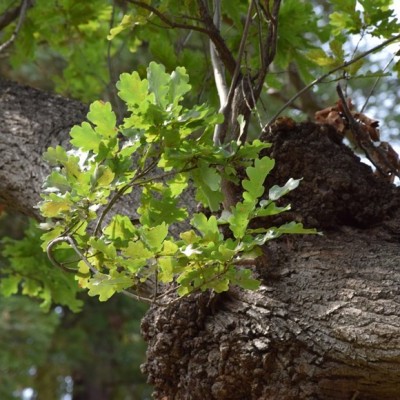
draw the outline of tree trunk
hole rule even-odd
[[[267,186],[284,183],[290,177],[303,179],[301,186],[285,198],[292,203],[293,210],[276,219],[256,221],[258,225],[277,224],[291,220],[303,221],[306,226],[319,228],[324,236],[288,237],[270,243],[265,249],[265,257],[254,267],[255,275],[262,280],[261,288],[254,292],[233,289],[222,295],[206,293],[192,295],[164,308],[152,307],[143,321],[142,330],[149,345],[147,362],[143,367],[155,389],[156,399],[381,399],[400,399],[400,255],[398,243],[400,230],[399,199],[398,189],[379,179],[345,146],[332,128],[309,123],[297,125],[284,119],[265,139],[274,143],[270,154],[277,160],[277,166],[268,179]],[[0,200],[29,215],[38,216],[33,207],[38,200],[41,180],[47,172],[40,155],[49,145],[64,144],[69,127],[82,120],[86,108],[78,103],[45,93],[0,81]]]
[[[40,192],[43,181],[48,172],[45,164],[42,160],[43,153],[51,146],[61,145],[65,146],[68,142],[68,134],[71,127],[84,119],[87,112],[87,107],[78,102],[7,81],[0,78],[0,202],[16,210],[32,217],[39,218],[39,211],[33,207],[40,201]]]

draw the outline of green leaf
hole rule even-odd
[[[56,217],[60,217],[64,213],[70,211],[72,206],[73,206],[73,202],[68,198],[64,196],[59,196],[54,193],[50,193],[46,200],[41,203],[40,209],[43,216],[50,218]]]
[[[264,181],[266,177],[273,168],[275,164],[274,160],[266,156],[261,159],[255,159],[254,163],[254,167],[250,167],[246,168],[246,172],[249,179],[242,180],[242,185],[249,195],[251,199],[256,199],[262,196],[264,192]],[[245,195],[242,197],[246,198]]]
[[[149,228],[143,227],[141,231],[141,236],[144,242],[149,248],[151,251],[158,252],[162,249],[162,245],[168,233],[168,226],[165,222],[157,226]]]
[[[108,40],[113,40],[118,34],[127,29],[131,28],[135,25],[135,21],[132,17],[131,15],[124,15],[120,23],[115,27],[111,29],[109,34],[107,37]]]
[[[189,83],[188,85],[189,77],[184,67],[178,67],[171,73],[171,78],[169,90],[169,99],[171,103],[177,106],[185,94],[191,90],[192,87]]]
[[[111,184],[114,179],[115,175],[109,167],[102,165],[98,166],[96,166],[96,168],[92,176],[91,177],[91,182],[92,186],[101,187],[107,187]]]
[[[221,177],[219,173],[217,172],[216,168],[211,167],[208,163],[204,161],[200,161],[198,165],[199,165],[199,173],[201,177],[204,182],[211,190],[212,191],[217,191],[221,189]]]
[[[276,228],[279,233],[282,234],[320,234],[318,235],[322,234],[315,229],[308,229],[304,228],[302,223],[297,223],[293,221],[288,223],[287,223]]]
[[[297,188],[301,180],[302,179],[296,179],[290,178],[287,182],[283,187],[276,185],[270,188],[269,193],[269,198],[271,201],[275,201],[285,195],[289,192]]]
[[[46,161],[51,165],[53,166],[66,163],[68,159],[68,157],[65,149],[59,145],[54,148],[48,148],[47,152],[44,153],[43,158]]]
[[[116,118],[115,114],[112,110],[111,104],[108,102],[105,103],[100,101],[96,101],[90,105],[90,110],[87,116],[88,120],[92,122],[95,126],[95,131],[103,137],[106,138],[111,138],[117,136],[117,130],[115,126],[116,122]]]
[[[105,240],[92,237],[91,237],[88,242],[89,245],[93,247],[93,249],[94,249],[103,254],[107,257],[111,259],[115,259],[117,254],[116,255],[116,250],[114,245],[112,244],[114,243],[107,243]]]
[[[149,84],[149,89],[155,96],[155,100],[157,105],[165,109],[169,103],[167,96],[169,88],[170,75],[165,72],[165,67],[152,61],[147,69],[147,76]]]
[[[196,188],[196,200],[201,202],[205,206],[210,208],[211,211],[218,211],[222,202],[224,198],[220,190],[212,190],[209,186],[204,180],[201,174],[199,169],[195,169],[197,170],[192,171],[192,177],[194,181]]]
[[[260,217],[271,216],[279,214],[287,211],[291,209],[291,208],[290,204],[284,207],[278,207],[274,202],[266,201],[265,202],[264,200],[260,202],[260,207],[255,210],[254,215],[256,217]]]
[[[145,111],[147,109],[150,98],[148,94],[149,87],[148,82],[146,79],[141,80],[139,75],[136,71],[130,74],[126,73],[120,74],[120,79],[115,86],[119,89],[118,96],[127,103],[129,109],[137,108],[141,111]]]
[[[209,219],[202,213],[195,213],[192,219],[191,223],[202,235],[205,240],[212,241],[216,242],[220,240],[221,236],[218,226],[216,217],[212,215]]]
[[[342,63],[341,59],[338,62],[338,60],[332,57],[327,55],[323,49],[312,49],[307,53],[307,57],[318,65],[322,67],[333,67],[337,65]]]
[[[245,235],[248,225],[250,221],[250,214],[254,211],[256,204],[253,200],[253,202],[249,201],[241,202],[236,204],[236,206],[231,208],[232,212],[231,216],[228,219],[229,227],[233,234],[236,239],[241,239]]]
[[[43,186],[44,192],[59,192],[63,194],[71,189],[71,185],[66,176],[57,171],[53,170],[47,178]]]
[[[235,272],[232,279],[232,283],[237,285],[244,289],[249,290],[257,290],[260,286],[261,282],[253,277],[253,274],[251,270],[247,269],[235,269]]]
[[[87,286],[89,290],[88,294],[91,296],[95,296],[98,295],[100,301],[106,301],[114,294],[130,287],[134,284],[133,280],[122,273],[115,272],[112,276],[98,272],[94,276],[93,278],[89,279]]]
[[[258,158],[258,156],[261,150],[272,147],[270,143],[263,142],[258,139],[255,140],[251,142],[247,142],[240,146],[235,155],[235,158],[238,158],[239,160],[248,159],[254,159]]]
[[[91,125],[87,122],[83,122],[80,126],[77,125],[72,128],[70,133],[71,137],[71,143],[75,146],[85,151],[93,151],[98,152],[100,143],[103,137],[93,129]]]
[[[122,253],[127,257],[129,257],[133,259],[144,259],[146,260],[150,258],[154,257],[154,252],[151,251],[147,249],[143,243],[144,242],[138,241],[133,241],[129,242],[128,247],[122,250]]]
[[[176,270],[177,260],[173,257],[168,256],[158,257],[158,263],[160,270],[159,269],[158,279],[163,283],[168,283],[172,282],[176,273],[175,268]]]
[[[111,220],[109,224],[103,230],[104,234],[111,240],[117,242],[124,242],[132,239],[135,235],[136,229],[129,218],[127,216],[115,215]]]
[[[3,278],[1,279],[0,284],[0,292],[3,296],[7,297],[18,292],[18,286],[21,280],[22,279],[18,276],[8,276],[10,277]]]
[[[216,293],[220,293],[225,292],[229,290],[229,284],[230,282],[228,278],[225,277],[221,277],[217,279],[213,281],[212,281],[205,287],[204,288],[200,287],[201,289],[212,288]]]

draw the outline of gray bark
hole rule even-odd
[[[67,144],[69,131],[72,126],[82,121],[86,115],[87,107],[78,102],[10,82],[0,79],[0,202],[15,210],[32,217],[39,218],[39,212],[34,207],[40,200],[40,189],[48,170],[42,159],[42,154],[51,146]]]
[[[262,282],[261,290],[250,292],[234,289],[223,295],[196,294],[165,307],[152,307],[143,322],[142,331],[149,345],[147,362],[143,367],[155,389],[155,399],[400,399],[400,262],[399,242],[400,224],[398,190],[373,176],[371,171],[326,127],[319,128],[309,124],[297,126],[289,124],[278,129],[275,136],[266,139],[274,142],[272,153],[278,164],[270,180],[281,185],[289,177],[304,178],[299,188],[288,197],[295,210],[286,217],[320,228],[325,236],[281,239],[265,248],[265,256],[253,269]],[[0,201],[30,216],[39,216],[34,206],[39,199],[39,190],[47,169],[41,159],[42,152],[50,145],[65,144],[70,127],[84,119],[86,107],[76,102],[0,80]],[[257,224],[277,224],[285,220],[260,220]]]

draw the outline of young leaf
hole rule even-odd
[[[92,122],[95,126],[95,131],[99,134],[105,138],[115,137],[117,133],[116,127],[115,126],[116,122],[116,118],[115,114],[112,110],[111,104],[108,102],[105,103],[100,101],[96,101],[91,104],[89,113],[87,115],[88,120]]]
[[[99,150],[99,146],[102,139],[102,136],[93,129],[91,125],[87,122],[83,122],[80,126],[75,126],[71,129],[70,134],[72,138],[71,140],[71,144],[85,151],[93,151],[97,152]]]
[[[302,179],[296,179],[290,178],[287,182],[283,187],[276,185],[270,188],[269,193],[269,198],[271,201],[275,201],[285,195],[289,192],[297,188],[301,180]]]
[[[170,75],[165,72],[165,66],[161,65],[151,61],[147,70],[147,76],[149,84],[149,88],[150,92],[154,93],[156,102],[157,105],[165,109],[169,103],[167,96],[169,88]]]
[[[242,184],[243,188],[247,191],[252,199],[257,199],[263,195],[264,191],[264,181],[266,177],[273,168],[275,163],[271,158],[266,156],[261,159],[255,159],[254,167],[250,167],[246,168],[246,172],[249,179],[243,180]]]
[[[141,80],[139,75],[136,71],[131,74],[125,73],[121,74],[120,79],[115,86],[119,89],[118,96],[127,103],[129,109],[133,109],[137,108],[141,111],[147,110],[147,106],[150,99],[148,93],[148,81],[145,79]]]
[[[191,221],[192,225],[200,232],[205,240],[217,242],[220,240],[221,234],[219,230],[216,217],[212,215],[209,219],[202,213],[198,213],[193,216]]]
[[[166,237],[168,233],[168,226],[165,222],[159,225],[151,228],[143,227],[141,231],[141,236],[143,240],[149,248],[151,250],[155,252],[159,252]]]

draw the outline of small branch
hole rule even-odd
[[[67,242],[72,248],[79,257],[79,259],[85,262],[91,272],[94,274],[98,273],[99,271],[91,265],[85,256],[80,252],[74,239],[70,236],[60,236],[49,243],[46,250],[49,259],[54,266],[61,269],[66,272],[70,273],[74,273],[80,277],[86,278],[89,276],[87,274],[83,274],[75,269],[69,268],[64,265],[60,263],[54,258],[53,251],[54,246],[58,243]],[[127,290],[122,290],[121,293],[129,297],[139,301],[143,301],[149,303],[154,303],[154,300],[148,298],[143,296],[138,295]]]
[[[131,292],[131,291],[126,290],[122,290],[121,293],[133,299],[138,301],[142,301],[147,303],[152,304],[154,303],[153,299],[151,299],[147,297],[141,296]]]
[[[0,16],[0,31],[2,30],[10,24],[19,16],[20,12],[21,6],[18,6],[10,10],[3,12],[5,13]]]
[[[122,118],[124,112],[123,107],[121,103],[121,99],[117,96],[116,86],[117,76],[116,78],[111,55],[112,40],[109,40],[107,46],[107,63],[109,78],[109,83],[111,86],[110,91],[113,98],[118,111],[118,120]],[[116,11],[116,3],[114,2],[112,7],[112,11],[109,26],[109,30],[113,29],[115,19]]]
[[[254,4],[254,0],[251,0],[248,10],[245,23],[244,29],[242,35],[241,41],[239,46],[239,50],[236,62],[236,65],[228,95],[228,101],[232,101],[234,91],[237,85],[237,81],[239,77],[240,73],[241,63],[243,56],[248,35],[251,21],[251,16]]]
[[[139,7],[147,10],[151,12],[157,16],[161,21],[165,23],[168,27],[173,28],[179,28],[191,30],[194,30],[207,34],[208,36],[209,32],[207,29],[194,25],[187,24],[177,23],[173,21],[168,18],[156,8],[146,3],[140,1],[132,0],[126,0],[130,3]]]
[[[258,74],[257,84],[255,85],[255,89],[256,97],[258,98],[263,86],[269,67],[273,61],[275,57],[276,53],[277,42],[278,36],[278,17],[280,9],[281,0],[275,0],[273,6],[272,12],[270,11],[269,6],[269,0],[267,0],[266,8],[262,8],[269,22],[268,26],[267,35],[264,47],[266,50],[262,51],[261,68]]]
[[[321,104],[319,104],[313,92],[310,91],[303,94],[299,99],[301,107],[299,109],[301,110],[309,116],[309,118],[313,118],[315,113],[321,109]],[[299,74],[298,70],[296,65],[293,62],[289,64],[288,73],[289,80],[291,84],[292,84],[296,91],[300,91],[306,86]],[[288,100],[286,98],[285,102]]]
[[[374,84],[371,89],[360,111],[360,113],[363,113],[367,105],[370,98],[373,94],[381,78],[381,76],[380,76],[375,80]],[[393,62],[395,57],[396,57],[396,54],[394,54],[384,68],[382,72],[384,73],[392,62]]]
[[[69,268],[64,265],[60,263],[54,258],[53,251],[54,246],[58,243],[67,242],[72,248],[79,257],[88,267],[91,272],[95,274],[99,271],[92,266],[85,256],[81,252],[78,248],[76,242],[71,236],[67,235],[68,236],[61,236],[50,241],[46,249],[47,255],[49,259],[54,266],[63,270],[63,271],[71,273],[72,272],[77,274],[78,276],[87,277],[87,275],[82,274],[75,269]]]
[[[20,30],[26,15],[26,12],[28,8],[30,1],[31,0],[23,0],[19,11],[19,17],[16,28],[15,29],[11,36],[6,42],[1,45],[0,46],[0,53],[3,51],[13,43],[17,37],[18,34]]]
[[[162,180],[170,176],[175,175],[179,173],[188,172],[196,168],[197,167],[189,167],[183,169],[178,172],[173,171],[169,172],[159,175],[140,180],[141,177],[149,173],[152,168],[144,171],[140,174],[131,182],[127,184],[117,191],[113,197],[103,211],[98,220],[94,232],[94,236],[96,236],[100,233],[102,222],[107,214],[111,209],[114,205],[122,196],[128,189],[134,186],[141,186],[147,183]]]
[[[391,174],[394,174],[399,177],[399,173],[396,167],[390,161],[388,153],[383,151],[381,147],[375,145],[372,141],[370,136],[367,131],[363,129],[362,125],[356,121],[348,106],[340,84],[337,84],[336,89],[341,102],[344,115],[351,131],[355,136],[357,143],[364,152],[366,156],[383,176],[387,176]]]
[[[298,92],[286,103],[280,108],[263,129],[264,133],[286,108],[287,108],[296,100],[302,95],[309,90],[314,86],[322,81],[334,73],[351,65],[370,54],[375,52],[385,47],[391,43],[395,41],[400,39],[400,34],[385,41],[378,45],[363,53],[351,60],[331,70],[313,81]]]
[[[144,2],[135,0],[127,0],[128,2],[151,12],[155,15],[170,28],[179,28],[197,31],[207,35],[213,42],[224,64],[228,71],[233,72],[234,68],[234,59],[230,51],[227,47],[223,39],[214,25],[212,19],[207,12],[203,16],[204,9],[204,5],[201,4],[201,0],[199,0],[200,10],[200,14],[202,15],[202,22],[206,24],[206,28],[200,26],[181,23],[178,23],[169,19],[161,12],[156,8]],[[208,16],[206,20],[203,17]]]

